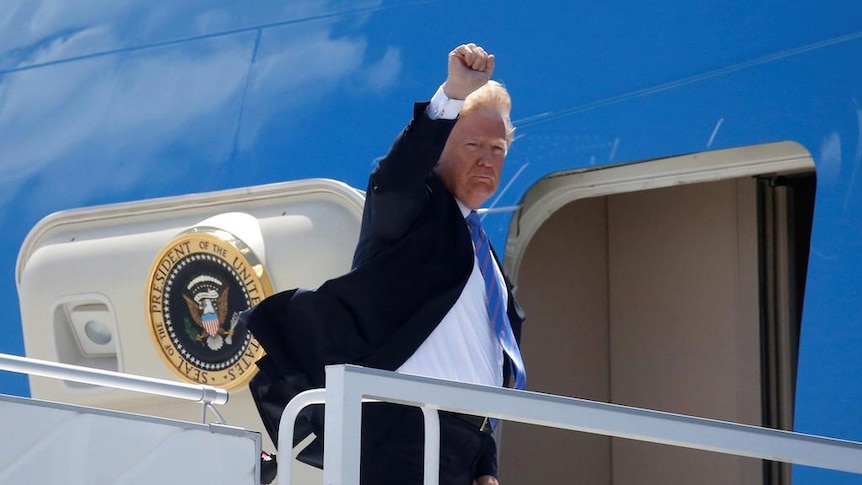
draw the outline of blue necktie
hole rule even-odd
[[[525,369],[518,346],[514,336],[506,310],[500,284],[494,266],[494,261],[487,236],[482,228],[481,222],[476,212],[472,211],[466,219],[475,248],[480,270],[484,278],[486,302],[491,324],[504,350],[510,361],[512,374],[514,378],[514,389],[525,389],[526,377]]]

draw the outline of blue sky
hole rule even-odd
[[[445,54],[457,44],[474,40],[498,56],[496,77],[512,90],[518,137],[504,171],[504,182],[513,184],[496,204],[512,206],[530,183],[555,170],[634,160],[656,153],[673,154],[731,145],[733,137],[767,128],[747,124],[744,112],[694,98],[663,114],[665,138],[646,137],[645,119],[626,116],[621,107],[637,106],[642,114],[665,108],[662,96],[685,100],[693,84],[720,91],[723,70],[759,59],[770,66],[769,56],[787,54],[787,62],[806,62],[805,52],[789,54],[787,50],[858,34],[862,9],[856,1],[696,2],[557,2],[353,1],[162,2],[94,0],[5,0],[0,17],[0,225],[5,231],[0,243],[0,352],[23,354],[15,279],[16,254],[31,227],[52,212],[80,207],[316,177],[337,178],[361,189],[376,157],[381,156],[410,115],[410,103],[429,97],[445,76]],[[760,70],[755,65],[738,71],[781,90],[780,70]],[[0,392],[26,394],[25,378],[0,372]],[[496,244],[501,245],[509,219],[496,215],[491,224]],[[760,92],[740,92],[737,107],[768,102]],[[727,117],[721,132],[716,135],[717,120]]]

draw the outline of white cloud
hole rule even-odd
[[[11,200],[22,201],[33,214],[90,203],[96,195],[115,194],[143,184],[158,183],[159,170],[193,170],[200,164],[214,166],[231,157],[241,101],[245,100],[239,149],[253,147],[260,131],[272,118],[302,108],[309,108],[341,87],[347,78],[369,90],[387,89],[396,81],[401,68],[400,51],[389,47],[381,58],[366,66],[366,38],[333,35],[336,19],[303,23],[294,23],[265,30],[247,88],[245,84],[257,32],[252,31],[160,47],[93,57],[0,75],[0,166],[5,174],[0,180],[0,204],[7,205]],[[199,6],[186,3],[116,2],[112,0],[45,0],[41,2],[22,0],[0,14],[0,25],[15,25],[10,31],[0,28],[0,68],[57,60],[124,46],[133,37],[172,40],[181,32],[211,32],[265,19],[306,18],[337,9],[325,1],[290,2],[283,12],[253,11],[226,0],[202,12]],[[176,146],[193,147],[198,159],[165,159],[165,152]]]
[[[108,0],[77,0],[73,2],[62,0],[3,0],[3,10],[8,13],[0,21],[0,69],[60,59],[67,55],[72,56],[114,48],[112,33],[119,30],[111,26],[112,21],[124,21],[129,10],[132,10],[127,3]],[[78,35],[83,31],[89,31],[87,41],[79,44],[65,45],[70,39],[82,40]],[[108,35],[107,42],[100,41],[92,35],[96,33]]]
[[[240,149],[249,149],[257,140],[258,134],[275,113],[293,111],[312,104],[336,90],[340,81],[361,69],[365,48],[365,39],[332,39],[329,32],[307,28],[295,29],[278,29],[264,35],[263,43],[266,47],[259,53],[250,83],[240,142]]]
[[[842,161],[841,138],[837,132],[831,132],[821,143],[820,149],[819,164],[817,168],[818,177],[826,184],[835,183],[841,175]]]
[[[90,53],[111,50],[117,45],[117,41],[109,30],[103,26],[97,26],[76,31],[68,35],[57,37],[35,49],[29,58],[29,64],[38,64],[75,57],[82,53]]]
[[[138,48],[157,43],[204,35],[217,35],[223,32],[280,22],[288,22],[344,13],[345,18],[362,21],[365,15],[358,15],[351,12],[381,5],[381,0],[363,0],[348,3],[319,0],[293,0],[289,2],[263,1],[249,3],[230,0],[212,0],[204,4],[188,1],[154,2],[147,0],[3,0],[0,10],[0,70],[30,65],[119,49]],[[57,45],[65,45],[83,31],[104,32],[104,39],[89,38],[89,42],[70,45],[58,50]]]
[[[194,22],[197,31],[202,32],[216,32],[226,30],[230,27],[232,17],[228,11],[223,9],[211,9],[196,15]]]
[[[364,68],[358,77],[361,83],[360,87],[368,91],[375,92],[379,92],[387,89],[394,85],[400,75],[402,66],[401,55],[400,49],[393,47],[388,47],[379,61]]]
[[[221,40],[207,52],[184,52],[171,55],[140,55],[122,58],[106,57],[8,75],[4,87],[6,101],[0,108],[0,161],[7,176],[0,179],[0,203],[8,202],[27,178],[38,175],[49,188],[57,174],[62,174],[60,191],[49,191],[53,198],[80,199],[95,183],[111,192],[134,184],[134,178],[141,174],[150,158],[179,137],[199,136],[189,125],[198,119],[218,110],[236,96],[243,81],[249,55],[248,42]],[[137,162],[124,167],[124,173],[114,173],[110,184],[100,180],[105,174],[116,172],[113,168],[127,159]],[[70,171],[63,169],[71,161],[84,165]],[[221,155],[229,156],[229,143]],[[75,187],[83,187],[81,194],[76,194]]]

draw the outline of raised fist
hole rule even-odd
[[[469,43],[457,47],[448,54],[448,76],[443,86],[444,94],[453,99],[465,99],[468,95],[488,82],[494,69],[495,59],[493,54],[488,54],[482,47]]]

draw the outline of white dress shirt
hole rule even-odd
[[[485,284],[475,256],[473,268],[462,294],[435,329],[410,358],[399,368],[398,372],[500,387],[503,383],[503,349],[493,330],[485,301]],[[440,87],[432,98],[426,113],[433,119],[456,119],[464,100],[449,99]],[[505,308],[508,304],[508,294],[504,286],[501,272],[495,261],[494,265],[502,291]],[[470,214],[470,209],[461,202],[457,201],[464,217]]]

